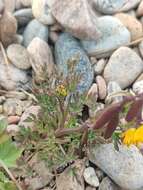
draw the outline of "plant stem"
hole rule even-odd
[[[1,159],[0,162],[0,164],[2,167],[7,173],[11,179],[15,184],[19,190],[24,190],[22,188],[13,175],[6,165],[4,163]]]

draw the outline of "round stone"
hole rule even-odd
[[[31,66],[31,59],[30,55],[26,49],[26,48],[18,44],[14,44],[10,45],[7,49],[7,53],[8,57],[10,60],[17,68],[22,69],[29,69]]]
[[[114,81],[118,83],[122,89],[123,89],[131,85],[142,72],[143,70],[143,62],[141,58],[131,49],[127,47],[121,47],[113,53],[108,62],[104,70],[104,77],[107,83],[111,81]]]

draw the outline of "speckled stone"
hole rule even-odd
[[[27,26],[24,31],[23,35],[24,39],[23,43],[26,48],[35,37],[38,37],[45,41],[48,41],[48,27],[44,25],[35,19],[31,21]]]
[[[65,73],[65,76],[68,73],[67,68],[67,64],[69,59],[78,59],[77,65],[75,67],[76,72],[80,74],[81,76],[82,74],[81,79],[78,85],[77,90],[82,93],[83,92],[87,91],[91,85],[93,80],[93,70],[91,66],[91,64],[86,54],[82,48],[81,49],[80,45],[76,39],[69,34],[67,33],[65,33],[61,35],[56,43],[55,48],[55,52],[56,62],[60,70]]]
[[[131,39],[131,37],[130,33],[127,29],[117,18],[110,16],[103,16],[98,19],[98,26],[100,30],[102,33],[102,35],[98,40],[94,41],[90,41],[82,40],[81,43],[83,47],[90,56],[96,56],[96,58],[100,58],[107,57],[111,55],[112,51],[121,46],[123,46],[129,43]]]
[[[123,11],[127,11],[137,6],[140,1],[141,0],[92,0],[94,5],[96,9],[97,10],[105,14],[112,14]]]
[[[141,73],[142,73],[143,69],[143,62],[141,58],[131,49],[127,47],[121,47],[115,51],[110,58],[104,70],[104,77],[107,83],[111,81],[115,81],[116,82],[120,85],[121,89],[123,89],[127,87],[132,84]]]

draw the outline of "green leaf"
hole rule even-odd
[[[4,132],[7,126],[7,122],[3,119],[1,120],[0,121],[0,135]]]
[[[0,182],[0,190],[17,190],[17,188],[13,183],[9,181],[9,182],[4,183]]]
[[[8,140],[4,142],[5,143],[0,144],[0,160],[8,167],[12,167],[16,166],[16,160],[20,157],[23,150],[18,148],[13,144],[11,140]]]

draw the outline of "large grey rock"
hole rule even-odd
[[[80,46],[77,40],[69,34],[67,33],[65,33],[61,35],[56,43],[55,48],[55,52],[56,62],[61,72],[62,71],[66,76],[68,73],[67,68],[67,64],[69,60],[76,59],[77,61],[77,63],[75,69],[78,74],[81,75],[81,79],[78,85],[78,89],[76,89],[80,92],[84,92],[88,90],[92,83],[93,79],[93,70],[91,66],[90,62],[87,56],[83,50]]]
[[[52,13],[58,22],[64,27],[66,31],[70,33],[74,36],[80,39],[96,39],[98,38],[100,33],[97,27],[97,21],[95,13],[94,13],[89,4],[90,1],[84,0],[53,0],[50,7],[51,7],[51,9]]]
[[[114,81],[118,83],[122,89],[126,88],[127,87],[133,83],[138,76],[142,73],[143,69],[143,62],[141,59],[134,51],[127,47],[121,47],[113,53],[109,60],[109,61],[106,66],[104,72],[104,77],[106,81],[107,82]]]
[[[24,45],[26,48],[35,37],[38,37],[45,41],[48,41],[48,27],[44,25],[35,19],[33,20],[29,23],[25,29],[23,34],[24,40],[23,45],[24,43]]]
[[[94,5],[97,10],[103,12],[101,13],[109,14],[113,14],[118,12],[127,11],[135,7],[140,1],[141,0],[92,0]]]
[[[111,142],[110,144],[103,144],[99,146],[92,147],[89,154],[89,158],[91,162],[95,164],[101,169],[118,185],[122,188],[128,190],[138,190],[143,189],[143,156],[137,147],[132,145],[133,146],[128,147],[123,145],[119,146],[119,151],[115,150],[114,146]]]
[[[127,29],[117,18],[110,16],[103,16],[98,19],[98,27],[102,33],[102,35],[98,40],[92,41],[87,41],[85,40],[81,41],[81,43],[83,47],[87,52],[90,55],[94,55],[98,58],[101,58],[106,57],[111,55],[112,51],[116,49],[121,46],[128,44],[130,42],[131,38],[130,32]]]

